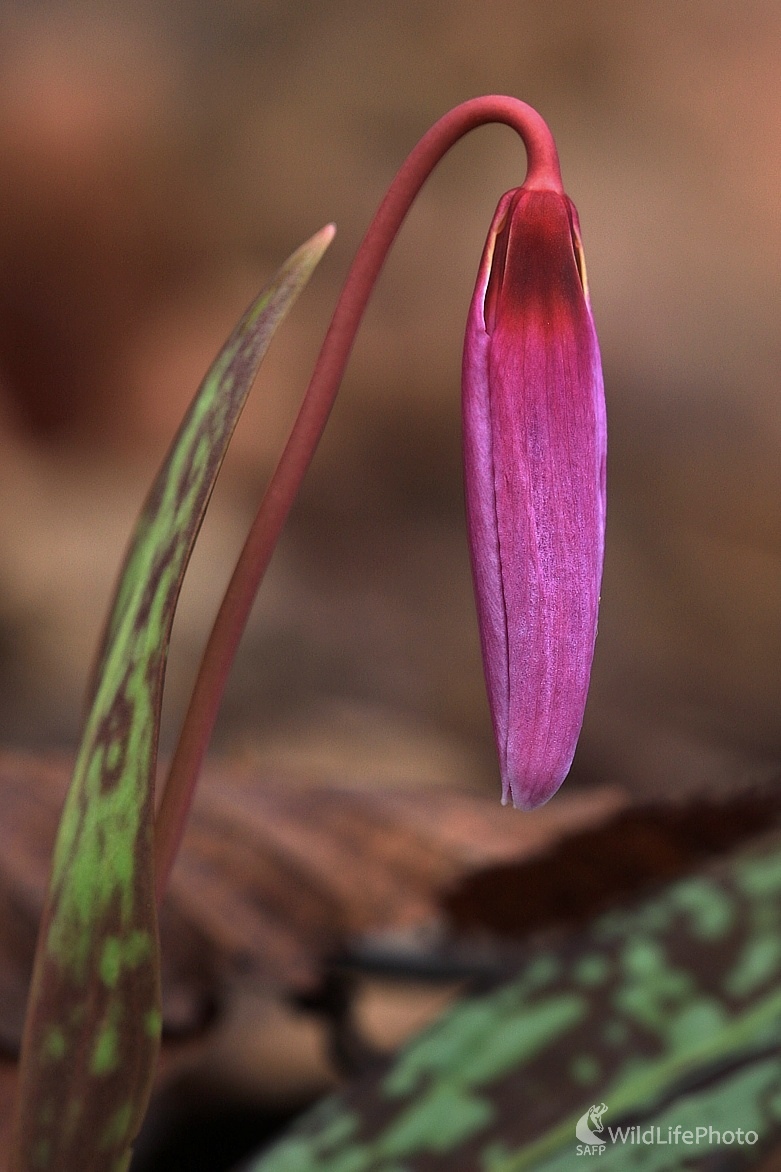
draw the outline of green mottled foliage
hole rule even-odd
[[[403,1050],[389,1067],[309,1113],[287,1138],[252,1165],[252,1172],[543,1172],[572,1172],[594,1162],[599,1168],[670,1172],[703,1167],[749,1168],[781,1134],[781,840],[776,836],[693,878],[676,883],[632,909],[601,915],[586,930],[533,950],[515,978],[492,993],[463,1001]],[[604,1127],[623,1128],[625,1139],[606,1143],[604,1152],[579,1153],[575,1126],[592,1105],[607,1104]],[[633,1142],[629,1128],[653,1129],[654,1143]],[[696,1144],[682,1142],[681,1133],[712,1127]],[[737,1144],[737,1131],[754,1133],[756,1142]]]
[[[326,228],[295,253],[244,316],[200,387],[151,491],[134,533],[109,615],[89,693],[84,730],[55,845],[50,885],[38,944],[20,1068],[20,1091],[12,1165],[13,1171],[118,1172],[129,1164],[131,1146],[143,1117],[155,1069],[161,1026],[157,921],[153,879],[153,792],[164,669],[174,612],[184,574],[222,459],[259,365],[276,328],[309,277],[333,234]]]

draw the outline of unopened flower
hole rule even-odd
[[[503,800],[529,810],[549,800],[569,771],[583,719],[594,648],[604,548],[606,421],[599,349],[589,302],[577,214],[563,191],[534,185],[511,191],[501,198],[489,233],[468,318],[463,365],[464,456],[467,520],[486,682],[503,783]]]

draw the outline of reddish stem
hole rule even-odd
[[[466,133],[488,122],[504,123],[519,132],[528,153],[525,187],[563,191],[556,147],[547,125],[532,107],[514,98],[494,95],[468,100],[445,115],[424,135],[398,171],[358,249],[343,288],[300,409],[285,448],[260,505],[212,628],[168,776],[155,828],[156,893],[159,903],[166,889],[233,658],[263,576],[333,406],[362,316],[391,244],[425,180],[444,154]]]

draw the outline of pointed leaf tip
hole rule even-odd
[[[336,233],[336,226],[332,223],[327,223],[307,240],[289,257],[285,267],[297,267],[308,262],[313,268],[317,265],[332,241]]]

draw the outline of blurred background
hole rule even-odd
[[[182,598],[171,661],[164,742],[171,743],[202,644],[245,531],[302,393],[347,266],[388,181],[418,137],[451,105],[485,91],[513,93],[538,107],[557,137],[567,189],[579,208],[604,359],[611,432],[607,560],[592,694],[571,784],[617,783],[644,797],[733,788],[776,773],[781,756],[781,419],[778,308],[781,301],[779,6],[772,1],[639,0],[397,0],[375,5],[349,0],[176,0],[154,5],[119,0],[110,7],[89,3],[6,5],[0,15],[0,735],[7,746],[68,747],[78,735],[80,697],[124,542],[151,477],[201,376],[250,297],[297,244],[330,219],[338,224],[337,240],[273,347],[236,438]],[[452,783],[498,793],[463,533],[459,421],[461,336],[482,245],[499,195],[524,178],[524,151],[509,129],[491,126],[459,143],[430,180],[404,229],[374,297],[334,415],[258,604],[231,682],[216,742],[219,751],[268,769],[355,784]]]

